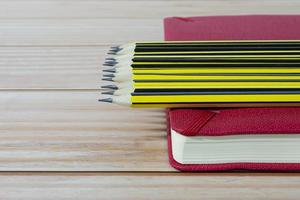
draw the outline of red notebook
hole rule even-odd
[[[232,108],[208,110],[204,109],[186,108],[188,109],[173,109],[167,110],[168,118],[168,140],[169,160],[171,165],[175,168],[182,171],[219,171],[239,169],[254,170],[285,170],[289,171],[296,170],[300,170],[300,151],[297,146],[300,146],[297,142],[300,137],[300,108]],[[245,40],[300,39],[300,15],[254,15],[250,16],[221,16],[199,17],[182,18],[176,17],[167,18],[164,20],[165,36],[165,40],[170,41],[209,40]],[[183,149],[190,154],[183,155],[180,153]]]

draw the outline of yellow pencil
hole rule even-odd
[[[300,87],[300,82],[133,82],[132,84],[135,89],[221,89],[236,88],[243,89],[247,88],[262,89],[291,88],[295,88],[299,89]]]
[[[144,81],[151,81],[155,82],[160,81],[196,81],[200,82],[205,81],[272,81],[272,82],[276,81],[280,82],[281,81],[300,81],[300,76],[259,76],[255,75],[251,76],[248,75],[242,76],[227,75],[227,76],[222,75],[216,76],[212,74],[212,75],[203,76],[193,75],[149,75],[133,74],[132,80],[141,82]],[[114,81],[118,81],[117,77],[115,77]]]
[[[128,82],[116,83],[112,85],[101,86],[106,89],[111,89],[115,90],[107,93],[108,94],[116,95],[118,96],[123,95],[130,94],[134,92],[138,92],[143,91],[143,92],[152,91],[160,92],[161,91],[180,91],[181,93],[185,91],[204,90],[220,90],[218,91],[227,90],[240,90],[245,91],[250,89],[253,90],[269,90],[296,89],[300,91],[300,82],[134,82],[130,81]]]
[[[145,69],[132,68],[134,69],[116,69],[108,73],[105,72],[103,75],[103,80],[108,80],[120,82],[124,81],[133,80],[155,80],[153,81],[162,80],[193,80],[218,79],[224,77],[224,79],[229,79],[231,78],[236,79],[240,77],[231,77],[234,76],[241,76],[240,79],[250,79],[246,76],[251,76],[255,79],[267,79],[265,80],[279,79],[280,74],[284,79],[289,79],[294,80],[299,78],[296,77],[300,76],[300,68],[196,68],[164,69],[166,68],[161,69],[157,68]],[[256,77],[253,76],[260,76]]]
[[[140,69],[136,68],[132,69],[133,74],[215,74],[213,73],[222,74],[227,74],[236,73],[240,74],[249,73],[256,73],[260,74],[261,73],[278,74],[289,73],[300,73],[300,68],[288,68],[283,67],[279,68],[267,68],[263,67],[251,68],[225,68],[227,67],[222,68],[218,67],[220,68],[173,68],[169,69],[161,68]],[[124,73],[128,71],[129,70],[119,70],[120,73]]]
[[[191,48],[193,51],[198,50],[220,50],[224,49],[229,50],[245,50],[254,49],[259,50],[264,49],[262,50],[269,49],[267,50],[278,49],[276,50],[282,49],[289,50],[299,46],[300,42],[299,40],[244,40],[234,41],[230,40],[226,41],[179,41],[157,42],[141,42],[131,43],[114,47],[110,51],[111,54],[126,54],[131,52],[160,51],[158,50],[168,51],[176,49],[179,50],[186,51]]]
[[[206,107],[220,105],[240,106],[244,104],[246,106],[265,105],[271,104],[273,106],[280,106],[280,104],[287,105],[291,104],[292,105],[299,105],[300,101],[300,94],[278,94],[256,95],[247,94],[245,95],[163,95],[155,95],[151,96],[147,95],[146,96],[140,95],[132,95],[112,96],[111,98],[103,99],[101,101],[113,103],[135,107],[164,107],[183,106],[195,106],[200,107],[204,105]]]
[[[287,55],[299,54],[300,52],[300,50],[265,50],[263,51],[259,50],[253,51],[255,50],[240,50],[238,51],[167,51],[145,52],[134,52],[135,57],[136,56],[141,55],[174,55],[172,54],[179,55],[192,55],[196,54],[203,55],[222,55],[233,54],[238,55],[243,54],[241,55],[248,54],[257,55],[261,54],[262,55]]]

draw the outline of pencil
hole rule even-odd
[[[134,92],[149,92],[154,91],[159,92],[166,91],[170,92],[171,91],[183,92],[192,91],[200,91],[204,89],[216,90],[225,89],[300,89],[300,82],[124,82],[120,83],[114,83],[116,84],[102,86],[102,88],[107,89],[111,89],[110,93],[114,95],[119,95],[130,94]]]
[[[191,62],[209,62],[213,61],[215,63],[222,62],[226,62],[230,61],[231,63],[242,62],[258,62],[258,63],[271,61],[275,62],[280,61],[288,63],[295,62],[300,63],[300,54],[298,55],[137,55],[133,56],[129,55],[125,55],[113,58],[109,58],[112,59],[108,61],[108,63],[117,64],[122,63],[157,62],[161,63],[168,62],[184,62],[182,63]]]
[[[159,74],[134,74],[130,77],[118,76],[118,74],[104,74],[103,80],[118,82],[128,81],[132,80],[136,82],[175,82],[173,81],[179,82],[183,81],[198,82],[202,82],[213,81],[217,82],[222,81],[270,81],[281,82],[288,81],[292,82],[296,81],[300,81],[300,74],[297,75],[293,74],[288,74],[285,76],[278,74],[276,75],[272,74],[262,74],[264,75],[250,74],[244,75],[240,74],[234,75],[236,74],[222,74],[194,75],[196,74],[190,75],[181,75],[177,74],[173,75]]]
[[[119,46],[111,49],[110,54],[125,54],[129,52],[144,52],[151,51],[149,52],[160,51],[186,51],[190,50],[191,51],[208,50],[212,51],[213,50],[263,50],[274,49],[293,50],[299,48],[299,40],[280,41],[270,40],[264,40],[260,41],[256,40],[250,40],[246,41],[189,41],[183,42],[185,41],[177,42],[159,42],[137,43],[132,43]]]
[[[300,54],[300,50],[263,50],[265,51],[259,50],[237,50],[235,51],[160,51],[162,52],[158,51],[150,52],[152,51],[140,52],[134,52],[126,54],[127,55],[137,56],[138,55],[298,55]]]
[[[130,106],[133,106],[141,104],[155,105],[156,104],[168,107],[173,105],[171,104],[181,104],[185,105],[192,104],[198,106],[204,103],[205,104],[213,105],[216,104],[226,104],[241,103],[245,104],[250,103],[250,104],[255,103],[300,103],[300,94],[231,94],[229,95],[225,94],[221,95],[217,94],[213,95],[162,95],[131,95],[113,96],[109,98],[99,100],[100,101]]]
[[[255,75],[256,74],[260,75],[263,74],[271,75],[274,74],[279,74],[283,73],[287,75],[295,75],[292,73],[300,73],[299,68],[294,67],[294,68],[288,66],[283,68],[277,68],[272,65],[268,68],[263,65],[259,67],[249,67],[248,65],[241,67],[238,62],[236,66],[235,66],[230,63],[230,65],[235,67],[229,67],[223,65],[222,69],[221,67],[202,68],[186,68],[184,64],[183,67],[179,68],[170,67],[165,69],[161,68],[151,68],[153,67],[145,68],[135,68],[123,66],[124,67],[117,67],[105,69],[103,70],[104,74],[104,80],[119,81],[125,81],[129,79],[137,80],[163,80],[165,74],[166,81],[174,79],[175,80],[186,80],[207,79],[207,77],[196,77],[201,75],[212,76],[216,74],[222,75],[239,74],[237,75],[246,73]],[[190,76],[183,77],[183,75],[194,75],[194,77]],[[246,77],[240,77],[244,79]],[[261,64],[266,64],[265,62]],[[159,67],[162,66],[158,64]],[[173,77],[170,76],[173,75]],[[268,77],[265,78],[268,79]],[[285,78],[288,79],[288,77]]]
[[[292,62],[274,61],[270,60],[272,61],[264,62],[263,61],[257,62],[247,62],[243,61],[235,62],[228,61],[224,62],[204,61],[200,62],[148,62],[135,62],[131,61],[125,62],[106,61],[103,66],[107,66],[115,68],[148,68],[192,68],[213,67],[300,67],[300,59],[297,63],[297,61]]]

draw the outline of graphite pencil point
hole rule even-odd
[[[106,72],[115,73],[117,71],[114,69],[105,69],[101,71]]]
[[[101,88],[106,89],[111,89],[116,90],[119,88],[115,85],[103,85],[105,86],[101,86]]]
[[[117,49],[110,49],[109,52],[112,52],[117,53],[118,52]]]
[[[107,54],[110,55],[116,55],[116,52],[109,51]]]
[[[108,50],[108,55],[110,53],[114,55],[118,54],[117,53],[116,51],[110,50],[109,52]]]
[[[110,61],[116,61],[116,59],[114,58],[108,57],[110,58],[105,58],[105,60]]]
[[[118,47],[116,48],[112,48],[109,50],[116,53],[122,50],[122,48]]]
[[[114,91],[104,91],[106,92],[102,92],[101,94],[106,95],[114,95]]]
[[[113,79],[111,78],[102,78],[103,81],[112,81],[113,83]]]
[[[105,62],[108,63],[117,63],[117,62],[114,58],[113,60],[111,59],[106,59]]]
[[[119,63],[115,61],[114,61],[105,61],[105,64],[113,64],[114,65]]]
[[[108,63],[106,62],[102,65],[105,66],[115,66],[117,64]]]
[[[116,76],[113,74],[103,74],[103,77],[107,77],[112,78]]]
[[[104,102],[112,103],[113,101],[113,99],[111,98],[107,98],[103,99],[99,99],[99,101]]]

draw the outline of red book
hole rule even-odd
[[[211,110],[203,109],[188,108],[186,109],[171,109],[167,111],[168,117],[168,144],[170,164],[176,169],[184,171],[218,171],[238,169],[257,170],[300,170],[300,129],[300,108],[239,108],[215,109]],[[287,40],[300,39],[300,16],[290,15],[255,15],[251,16],[220,16],[181,18],[178,17],[166,18],[164,22],[165,34],[165,40],[170,41],[209,40],[274,40],[278,39]]]

